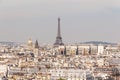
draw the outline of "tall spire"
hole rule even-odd
[[[58,30],[56,40],[54,44],[55,45],[64,45],[62,41],[61,33],[60,28],[60,18],[58,18]]]
[[[37,39],[35,43],[35,48],[39,48],[39,45]]]
[[[58,18],[58,32],[57,36],[61,37],[60,25],[60,18]]]

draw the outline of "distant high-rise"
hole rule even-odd
[[[58,18],[58,30],[56,40],[54,44],[55,45],[64,45],[64,42],[63,44],[61,35],[60,24],[60,18]]]

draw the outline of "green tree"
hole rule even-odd
[[[60,78],[57,80],[64,80],[66,79]]]

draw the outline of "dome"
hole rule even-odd
[[[33,43],[31,39],[31,37],[28,41],[28,46],[32,46],[32,42]]]

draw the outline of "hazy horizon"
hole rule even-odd
[[[0,0],[0,42],[3,41],[23,42],[26,42],[30,37],[34,42],[36,39],[41,43],[54,43],[56,38],[57,32],[57,20],[59,16],[61,19],[61,33],[63,40],[64,43],[75,43],[89,41],[100,41],[111,42],[115,42],[119,43],[120,41],[120,36],[119,38],[120,30],[120,21],[120,1],[118,0]]]

